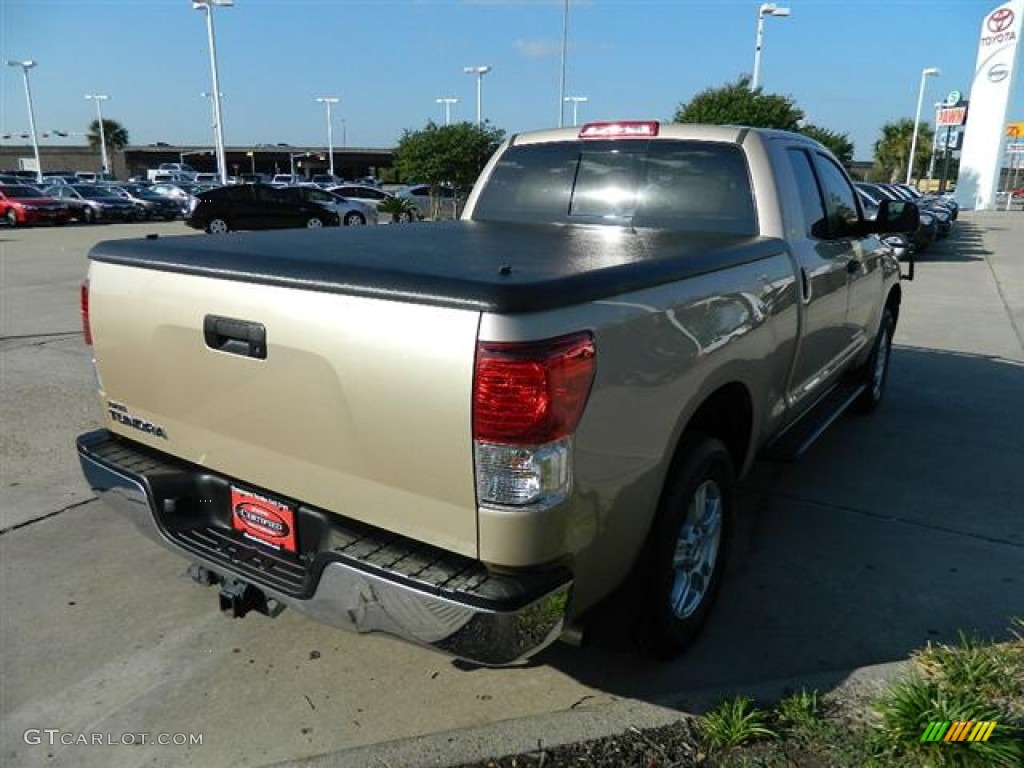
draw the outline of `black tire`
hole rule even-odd
[[[351,211],[344,216],[343,223],[346,226],[361,226],[366,224],[366,218],[360,213],[355,211]]]
[[[399,223],[412,223],[414,220],[414,212],[409,211],[399,214]]]
[[[9,227],[14,228],[18,226],[17,214],[14,209],[8,209],[5,214],[4,218]]]
[[[231,230],[231,228],[227,221],[221,218],[215,218],[210,220],[206,228],[207,233],[212,234],[225,234]]]
[[[96,219],[96,215],[94,210],[90,207],[85,207],[82,212],[82,222],[89,224],[93,223]]]
[[[854,410],[863,413],[872,412],[879,406],[883,398],[889,371],[893,337],[896,323],[894,313],[887,305],[883,310],[880,324],[870,357],[855,375],[868,386],[853,404]]]
[[[307,220],[306,225],[305,223],[306,228],[313,229],[322,228],[324,225],[322,219],[316,216],[312,216]]]
[[[640,561],[638,606],[642,613],[637,624],[639,646],[645,654],[668,660],[679,654],[699,633],[721,586],[725,571],[736,515],[736,477],[730,452],[720,440],[699,434],[690,434],[683,437],[672,473],[667,482],[647,544]]]

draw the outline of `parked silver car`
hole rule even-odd
[[[378,217],[376,208],[361,201],[349,199],[311,185],[302,185],[282,188],[285,193],[299,197],[308,202],[315,202],[328,208],[338,214],[343,226],[357,226],[377,223]]]
[[[348,184],[341,184],[329,187],[327,191],[340,196],[366,204],[378,209],[383,202],[395,196],[378,188],[369,185],[350,183]]]
[[[437,202],[437,211],[432,211],[432,203],[431,194],[432,184],[417,184],[403,187],[395,192],[396,197],[407,199],[413,203],[420,218],[435,215],[439,218],[457,218],[468,195],[464,194],[460,195],[458,190],[450,186],[437,186],[433,188]]]

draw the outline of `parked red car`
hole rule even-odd
[[[71,218],[70,209],[64,204],[29,185],[0,185],[0,216],[10,227],[29,225],[47,222],[59,225],[65,225]]]

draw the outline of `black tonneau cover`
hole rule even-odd
[[[604,298],[770,257],[785,251],[786,245],[779,239],[659,230],[633,230],[603,226],[557,226],[455,221],[446,223],[253,232],[214,236],[166,237],[99,242],[88,255],[91,260],[209,277],[508,314],[542,311]]]

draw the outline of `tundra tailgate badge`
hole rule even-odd
[[[113,401],[107,401],[108,413],[111,419],[121,424],[151,435],[165,439],[168,439],[167,433],[164,427],[147,420],[135,416],[130,413],[126,405]]]

